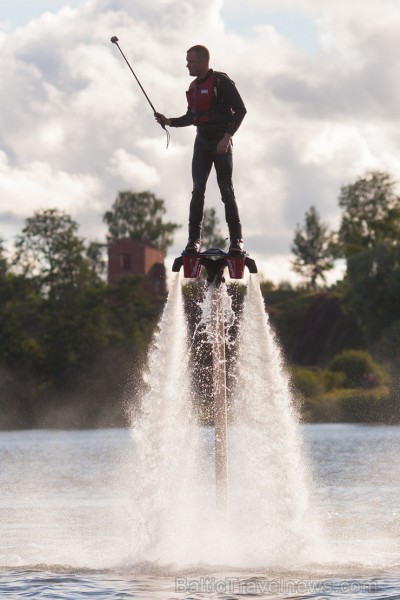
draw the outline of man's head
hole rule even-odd
[[[204,46],[200,45],[196,45],[187,50],[187,67],[189,71],[190,76],[202,78],[206,75],[209,69],[210,54],[208,49]]]

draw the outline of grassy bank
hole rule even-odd
[[[324,393],[314,398],[304,399],[302,403],[304,420],[309,423],[334,422],[375,423],[396,424],[400,423],[400,402],[391,395],[387,385],[371,390],[352,389],[344,390],[336,390]]]

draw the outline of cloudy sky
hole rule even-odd
[[[171,146],[165,149],[165,134],[155,122],[150,109],[116,47],[109,40],[115,34],[157,110],[169,116],[179,116],[186,111],[185,91],[190,83],[185,60],[186,49],[197,42],[210,47],[213,68],[227,72],[236,83],[249,112],[234,139],[234,182],[242,219],[247,250],[257,261],[265,277],[275,281],[292,278],[290,246],[296,224],[303,221],[305,211],[315,204],[323,220],[336,228],[340,217],[337,201],[340,186],[351,182],[370,169],[384,169],[400,180],[400,130],[399,43],[400,17],[399,0],[133,0],[0,0],[0,237],[10,242],[23,226],[24,220],[39,208],[57,207],[70,213],[80,224],[80,234],[89,240],[104,240],[103,214],[111,205],[119,189],[150,190],[166,201],[168,219],[184,225],[176,237],[169,261],[184,248],[191,186],[190,171],[194,128],[171,129]],[[212,172],[205,203],[216,208],[225,232],[222,206]]]

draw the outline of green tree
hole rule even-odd
[[[38,323],[41,315],[42,301],[36,281],[13,273],[9,273],[0,278],[0,329],[1,333],[0,340],[0,365],[21,368],[36,366],[40,360],[41,356],[40,345],[37,340],[37,335],[39,330]]]
[[[335,356],[329,364],[329,371],[343,373],[345,377],[343,386],[348,388],[361,387],[375,387],[383,383],[385,378],[384,373],[380,366],[374,361],[372,357],[367,351],[359,350],[346,350]]]
[[[107,263],[105,255],[105,249],[107,245],[103,243],[97,242],[90,242],[86,250],[86,255],[88,259],[92,269],[92,271],[100,277],[106,272],[107,268]]]
[[[24,275],[37,279],[43,292],[54,298],[62,293],[63,288],[68,289],[82,285],[89,272],[89,263],[85,256],[84,240],[77,236],[78,224],[67,214],[57,209],[46,209],[35,212],[33,217],[26,219],[26,224],[16,242],[16,252],[14,263]]]
[[[216,213],[216,209],[211,207],[204,210],[204,217],[202,227],[202,244],[205,249],[214,248],[219,248],[224,249],[227,239],[224,237],[220,228],[220,222]]]
[[[392,322],[400,319],[400,246],[392,246],[385,243],[350,256],[348,260],[347,273],[350,286],[350,293],[348,301],[362,329],[367,343],[371,344],[378,340],[384,330],[388,328]]]
[[[166,222],[162,220],[166,212],[163,199],[157,199],[155,195],[147,191],[136,193],[129,191],[123,191],[118,193],[111,210],[106,212],[103,217],[103,221],[107,224],[108,228],[107,239],[109,243],[117,240],[123,237],[130,237],[137,240],[150,243],[166,252],[173,242],[173,235],[179,225],[172,222]]]
[[[3,243],[3,241],[0,237],[0,277],[5,276],[8,267],[7,262],[5,251]]]
[[[305,278],[312,289],[316,289],[317,285],[317,280],[320,279],[325,282],[325,272],[333,268],[332,247],[333,234],[329,231],[328,226],[321,221],[318,213],[315,207],[311,206],[308,212],[305,213],[304,226],[297,225],[295,232],[295,236],[291,248],[291,252],[295,255],[295,259],[292,264],[294,271],[301,274]]]
[[[125,384],[130,374],[137,375],[162,304],[148,292],[145,278],[126,277],[109,286],[100,277],[102,262],[102,244],[88,244],[77,235],[77,225],[70,216],[56,209],[39,211],[26,221],[24,229],[17,239],[14,260],[8,271],[0,276],[0,426],[5,423],[7,427],[30,427],[56,422],[60,423],[91,426],[101,422],[122,424],[123,418],[123,403]]]
[[[396,244],[400,235],[400,198],[395,191],[395,182],[389,174],[381,171],[371,171],[352,184],[342,187],[339,198],[339,205],[343,210],[340,228],[338,234],[338,254],[346,258],[357,253],[384,243]]]
[[[93,357],[98,347],[107,343],[107,321],[104,285],[92,268],[86,253],[84,240],[77,235],[78,225],[69,215],[56,209],[47,209],[35,212],[33,217],[28,218],[22,232],[18,237],[16,243],[16,253],[14,262],[17,272],[22,279],[30,282],[32,288],[37,289],[40,297],[40,305],[32,325],[28,330],[23,323],[23,330],[21,334],[25,347],[34,346],[36,354],[35,371],[41,384],[60,386],[80,368]]]
[[[17,428],[30,426],[31,409],[36,383],[36,371],[42,363],[43,355],[41,344],[38,338],[41,334],[39,323],[43,301],[40,295],[36,281],[10,272],[0,277],[0,418],[0,428]]]

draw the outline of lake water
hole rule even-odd
[[[134,524],[136,516],[131,500],[134,486],[135,434],[123,429],[84,431],[29,431],[0,433],[0,598],[99,599],[133,598],[155,600],[215,598],[228,600],[248,598],[297,598],[400,599],[400,427],[330,424],[302,426],[312,478],[311,491],[321,523],[325,546],[311,560],[294,568],[281,560],[253,568],[203,562],[182,567],[164,562],[134,562],[135,550]],[[204,428],[204,442],[212,448],[212,431]],[[203,481],[204,488],[212,488],[213,482]]]

